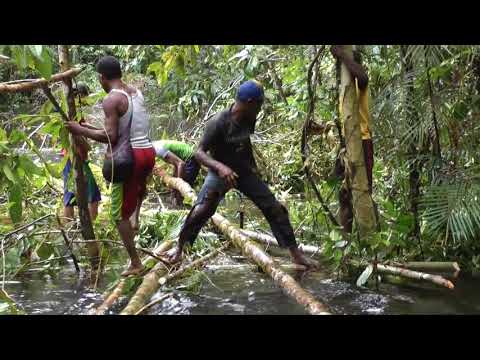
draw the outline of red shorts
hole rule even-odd
[[[133,155],[135,163],[133,173],[129,180],[123,183],[117,183],[112,185],[112,212],[111,210],[112,219],[116,221],[129,219],[134,212],[137,206],[139,200],[145,196],[147,179],[154,167],[156,154],[154,149],[154,147],[141,149],[133,148]]]

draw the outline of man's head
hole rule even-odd
[[[355,47],[353,51],[353,58],[356,63],[361,64],[362,64],[362,55],[361,50],[357,47]]]
[[[236,103],[237,105],[247,117],[255,118],[260,111],[264,100],[264,92],[263,87],[260,83],[255,80],[250,80],[241,84],[237,92],[236,99]]]
[[[75,84],[74,83],[73,89],[74,95],[77,96],[84,97],[88,96],[90,92],[88,86],[83,82],[79,82]]]
[[[115,57],[111,56],[104,56],[98,60],[96,66],[96,70],[98,74],[98,78],[101,85],[103,89],[108,93],[111,89],[111,85],[112,81],[117,81],[121,79],[122,75],[121,67],[119,61]]]

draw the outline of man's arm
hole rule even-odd
[[[335,45],[331,47],[331,52],[334,57],[342,61],[348,69],[352,76],[356,78],[358,83],[358,87],[363,90],[367,87],[369,79],[366,71],[363,66],[359,64],[352,59],[348,58],[345,54],[341,46]]]
[[[105,115],[105,130],[101,129],[93,129],[86,127],[75,121],[70,121],[66,123],[67,129],[74,135],[80,135],[102,143],[109,143],[113,146],[118,142],[118,124],[120,116],[119,116],[117,108],[119,99],[114,97],[108,97],[103,103],[103,107]]]
[[[169,150],[163,158],[166,162],[174,166],[175,170],[175,176],[177,177],[181,177],[183,176],[184,168],[184,161],[182,160],[170,151]]]
[[[226,165],[212,158],[207,152],[210,148],[211,144],[216,140],[217,136],[217,132],[216,125],[215,121],[210,120],[207,124],[204,134],[194,155],[195,158],[200,164],[205,166],[217,173],[230,187],[236,187],[236,182],[235,177],[239,177],[236,173]]]

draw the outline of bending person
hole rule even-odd
[[[255,81],[247,81],[241,85],[237,93],[236,101],[230,108],[218,113],[208,122],[202,139],[196,152],[195,157],[199,163],[210,168],[199,195],[182,228],[177,246],[167,253],[167,260],[173,263],[181,261],[183,248],[188,243],[193,244],[200,230],[208,220],[215,212],[217,207],[224,196],[230,189],[235,188],[251,199],[262,212],[269,223],[273,233],[281,247],[288,248],[295,263],[309,266],[313,263],[303,255],[297,245],[292,227],[290,223],[287,210],[274,196],[268,187],[258,176],[251,143],[250,136],[254,131],[257,116],[263,103],[264,97],[263,87]]]
[[[200,170],[200,165],[193,156],[195,148],[193,146],[183,142],[172,140],[161,140],[155,141],[153,143],[157,157],[161,158],[166,162],[172,165],[174,168],[173,176],[181,178],[193,187]],[[183,200],[181,194],[175,190],[174,193],[177,204],[181,204]]]

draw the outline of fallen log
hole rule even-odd
[[[247,236],[254,240],[267,244],[267,245],[278,246],[277,240],[271,235],[258,232],[249,230],[239,230]],[[311,245],[299,244],[298,247],[305,253],[309,254],[313,256],[322,254],[321,248]]]
[[[258,268],[258,266],[251,264],[228,264],[224,265],[208,265],[205,267],[209,270],[215,271],[222,270],[230,270],[243,269],[254,270]],[[308,269],[305,266],[297,264],[291,263],[293,264],[280,264],[278,265],[282,270],[287,271],[304,271]]]
[[[14,92],[25,91],[29,91],[34,89],[43,87],[49,84],[62,81],[65,79],[71,78],[76,76],[82,72],[84,68],[73,68],[66,71],[52,75],[52,77],[48,80],[44,78],[38,79],[34,79],[28,82],[12,83],[9,84],[5,83],[0,83],[0,93]]]
[[[124,309],[120,314],[123,315],[134,315],[140,312],[140,311],[155,293],[161,285],[165,284],[167,281],[177,277],[189,269],[191,269],[203,263],[207,260],[218,254],[218,253],[226,248],[230,244],[225,244],[225,245],[205,256],[183,267],[172,273],[165,276],[163,276],[171,270],[166,265],[161,262],[157,263],[149,273],[144,278],[141,284]]]
[[[106,297],[104,301],[94,312],[95,315],[104,315],[113,305],[122,293],[127,279],[120,279],[117,284],[113,291]],[[166,251],[172,247],[174,241],[166,240],[159,245],[153,252],[156,256]],[[152,265],[157,260],[150,255],[142,260],[142,264],[147,267]]]
[[[133,315],[141,309],[150,299],[158,289],[160,285],[158,282],[161,277],[170,270],[166,265],[159,261],[144,277],[142,282],[133,296],[132,296],[127,305],[121,312],[120,315]]]
[[[402,265],[406,268],[412,270],[426,271],[443,272],[453,272],[455,273],[460,271],[460,268],[457,262],[437,262],[433,261],[431,262],[408,262]]]
[[[162,296],[160,298],[153,301],[143,307],[134,314],[134,315],[138,315],[155,305],[161,302],[167,298],[172,296],[174,294],[170,293]]]
[[[421,262],[417,263],[413,262],[402,264],[395,266],[377,264],[377,270],[380,272],[391,274],[407,278],[428,281],[438,285],[453,289],[454,287],[452,282],[438,275],[434,275],[411,270],[406,267],[411,266],[426,266],[427,262]],[[241,231],[255,240],[274,246],[278,246],[278,244],[274,237],[267,234],[262,234],[254,231],[242,230]],[[313,254],[321,254],[321,249],[317,247],[309,245],[302,247],[299,245],[306,253]],[[455,264],[459,268],[457,263],[450,263],[432,262],[432,267],[438,269],[443,265],[438,265],[443,263],[445,268],[455,269]],[[359,263],[352,260],[351,263],[356,266],[361,266]]]
[[[407,269],[390,266],[387,265],[377,264],[377,271],[381,273],[396,275],[412,279],[428,281],[433,283],[450,289],[454,289],[454,286],[452,282],[438,275],[434,275],[420,272]]]
[[[193,261],[189,264],[184,266],[172,273],[159,279],[159,284],[162,285],[173,279],[178,277],[187,271],[195,268],[202,265],[207,261],[218,255],[221,252],[225,250],[230,246],[230,242],[227,242],[226,244],[204,256],[198,259]]]
[[[215,214],[212,218],[213,222],[220,231],[231,239],[235,245],[241,249],[242,253],[248,257],[261,267],[264,272],[271,276],[274,282],[281,287],[285,294],[291,297],[298,303],[304,306],[309,313],[314,315],[327,314],[331,314],[326,306],[315,299],[311,294],[306,291],[289,275],[282,271],[266,253],[257,245],[238,229],[233,226],[229,221],[219,214]],[[189,199],[193,203],[196,198],[195,193],[189,185],[181,179],[172,177],[164,174],[162,179],[166,185],[179,191],[184,197]]]

